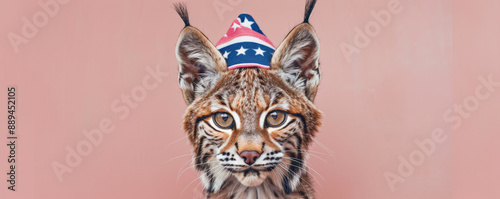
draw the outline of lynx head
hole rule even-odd
[[[243,186],[252,187],[259,186],[265,182],[282,188],[283,192],[287,194],[293,191],[299,183],[301,175],[305,173],[307,150],[320,123],[321,114],[313,104],[320,78],[318,56],[319,58],[319,43],[316,35],[308,20],[315,1],[308,1],[304,22],[293,28],[272,55],[268,54],[269,58],[268,67],[239,67],[228,68],[227,54],[234,56],[246,54],[234,51],[221,53],[198,29],[190,26],[186,9],[182,4],[176,5],[176,9],[186,25],[180,34],[176,48],[176,54],[179,64],[179,84],[188,107],[184,119],[183,126],[194,149],[195,166],[201,173],[203,183],[208,193],[216,193],[231,183],[239,183]],[[245,53],[260,54],[266,54],[250,47]]]

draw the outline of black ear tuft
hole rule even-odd
[[[309,18],[313,10],[316,3],[316,0],[307,0],[305,7],[305,11],[303,24],[304,23],[309,23]]]
[[[189,17],[186,4],[178,2],[179,3],[174,3],[174,8],[179,15],[183,21],[185,25],[186,26],[190,26],[189,19]]]

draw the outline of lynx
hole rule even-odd
[[[292,29],[275,51],[267,44],[268,48],[262,48],[246,50],[243,45],[238,51],[222,52],[207,39],[201,31],[190,25],[187,9],[184,4],[175,4],[176,10],[185,24],[179,36],[175,52],[179,63],[179,84],[185,101],[188,106],[184,117],[183,126],[193,147],[194,157],[194,166],[200,173],[207,198],[313,198],[314,191],[307,167],[308,150],[320,124],[321,113],[313,104],[318,88],[320,78],[319,65],[319,43],[315,31],[308,22],[316,1],[310,0],[306,2],[304,21]],[[269,57],[267,65],[235,65],[238,67],[229,67],[228,55],[237,58],[246,54],[261,58]],[[232,28],[254,27],[246,17],[238,19],[239,23],[233,24]],[[275,52],[269,54],[270,49]]]

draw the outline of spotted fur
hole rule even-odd
[[[177,58],[179,62],[179,84],[188,107],[184,117],[183,126],[193,147],[195,168],[199,171],[208,198],[313,198],[314,189],[309,177],[307,166],[308,149],[320,123],[321,114],[313,104],[319,82],[319,43],[313,28],[308,22],[315,1],[307,1],[304,22],[296,26],[287,36],[274,53],[269,70],[257,68],[242,68],[228,70],[224,59],[209,40],[197,29],[189,25],[186,7],[176,9],[187,26],[181,31],[176,49]],[[266,126],[265,117],[275,109],[287,114],[284,123],[277,127]],[[213,120],[214,115],[220,112],[230,114],[234,120],[234,126],[228,129],[220,128]],[[254,151],[259,154],[254,163],[249,165],[241,154],[245,151]]]

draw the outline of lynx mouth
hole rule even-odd
[[[240,183],[246,186],[250,187],[254,187],[259,185],[263,183],[267,177],[269,173],[267,170],[260,170],[253,168],[250,168],[236,172],[232,174],[237,178]]]
[[[261,168],[249,167],[251,168],[237,170],[233,169],[226,169],[232,173],[243,173],[245,176],[249,174],[255,174],[259,175],[260,172],[268,172],[273,170],[276,166],[272,165],[274,166],[264,167],[266,168]]]

